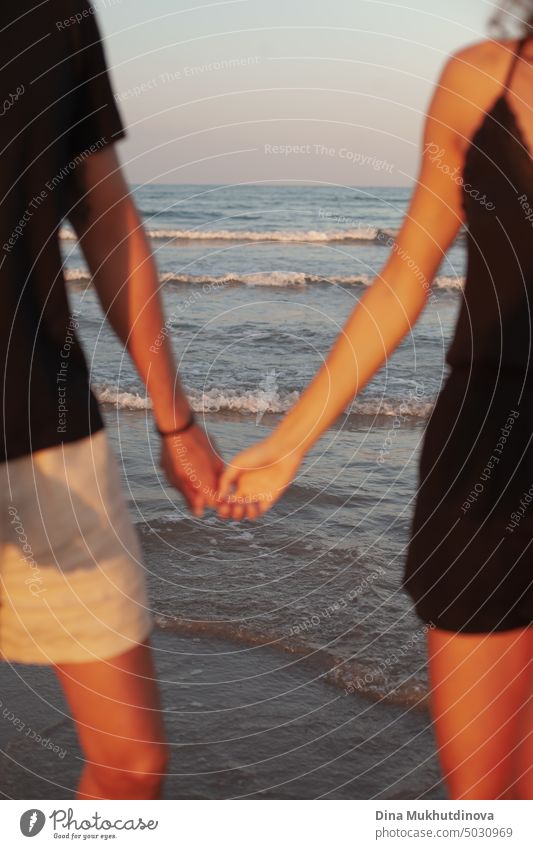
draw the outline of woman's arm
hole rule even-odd
[[[227,500],[219,504],[219,515],[237,518],[254,518],[272,505],[290,483],[304,455],[371,379],[414,325],[426,303],[432,280],[448,248],[455,238],[463,220],[460,185],[464,152],[468,139],[466,132],[472,127],[472,104],[463,93],[471,83],[467,78],[477,71],[458,53],[447,62],[434,92],[426,119],[421,162],[417,184],[399,233],[388,259],[349,317],[324,364],[298,401],[267,439],[237,456],[227,468],[221,479],[221,495]]]
[[[155,419],[160,429],[165,432],[181,427],[188,421],[191,411],[178,377],[159,294],[159,282],[156,268],[146,236],[123,176],[113,145],[88,157],[72,176],[70,220],[74,227],[92,275],[94,285],[107,319],[128,351],[152,400]],[[224,466],[203,430],[193,425],[177,438],[162,438],[161,465],[170,483],[180,490],[195,513],[200,516],[205,506],[215,504],[219,476]]]

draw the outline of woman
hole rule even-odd
[[[419,468],[419,484],[403,581],[422,620],[435,626],[427,630],[431,705],[441,763],[450,796],[458,799],[533,798],[533,682],[528,670],[533,654],[533,520],[527,510],[518,509],[533,481],[532,321],[533,269],[533,29],[533,1],[525,5],[524,36],[518,40],[480,41],[447,60],[428,110],[419,179],[395,245],[385,265],[350,316],[322,369],[270,437],[237,457],[222,478],[220,515],[253,519],[266,510],[290,483],[308,450],[371,379],[416,322],[426,302],[431,281],[463,222],[468,227],[468,272],[460,315],[446,361],[451,368],[425,432]]]

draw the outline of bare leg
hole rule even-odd
[[[527,694],[519,718],[519,729],[520,745],[516,753],[515,762],[515,771],[516,779],[515,796],[520,799],[533,799],[533,664],[530,670]],[[530,658],[533,657],[533,628],[529,631],[530,647]]]
[[[86,760],[77,795],[78,799],[158,799],[167,761],[167,752],[151,649],[147,642],[113,658],[95,662],[59,665],[55,669],[71,709]]]
[[[530,687],[530,667],[532,656],[532,632],[524,628],[493,634],[463,635],[437,629],[428,633],[428,652],[431,686],[431,707],[442,769],[452,799],[482,799],[517,798],[517,762],[521,762],[522,774],[526,756],[523,729],[524,715]]]

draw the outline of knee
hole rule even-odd
[[[164,743],[132,743],[128,746],[122,746],[111,754],[104,764],[91,765],[96,772],[95,778],[104,792],[105,798],[122,798],[127,799],[158,798],[168,765],[169,755],[168,746]]]

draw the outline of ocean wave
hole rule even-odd
[[[134,392],[122,391],[119,388],[111,386],[102,386],[94,385],[92,389],[100,403],[111,405],[119,409],[134,411],[148,410],[152,408],[151,400],[147,397]]]
[[[465,278],[460,276],[456,277],[450,276],[438,276],[433,280],[433,285],[437,288],[444,289],[461,290],[464,288]]]
[[[272,272],[230,273],[218,276],[200,275],[182,275],[169,272],[161,274],[160,278],[162,283],[212,286],[237,285],[283,287],[305,286],[314,284],[363,285],[370,285],[372,277],[362,274],[330,278],[318,275],[312,275],[304,272],[290,271],[270,271]]]
[[[234,285],[276,287],[302,287],[308,285],[354,285],[369,286],[374,278],[370,275],[359,274],[328,277],[295,271],[270,271],[272,272],[230,273],[222,275],[197,275],[179,274],[172,272],[164,272],[159,275],[159,279],[162,284],[178,285],[202,285],[208,287],[229,286]],[[453,290],[461,290],[464,285],[464,277],[440,276],[435,278],[433,285],[438,289]],[[65,271],[66,280],[70,282],[90,281],[91,277],[89,273],[83,269],[72,268]]]
[[[321,673],[321,677],[331,685],[343,690],[347,695],[356,693],[374,701],[379,701],[411,707],[426,707],[428,695],[425,686],[410,677],[398,684],[388,680],[386,674],[379,678],[373,670],[371,676],[365,665],[338,657],[326,650],[309,645],[302,641],[291,637],[272,634],[241,623],[217,621],[196,621],[166,614],[160,612],[155,615],[156,626],[161,630],[181,634],[193,634],[234,641],[254,646],[265,645],[269,648],[300,656]]]
[[[393,237],[395,233],[381,230],[375,227],[363,227],[344,230],[319,231],[313,230],[279,230],[275,231],[261,230],[218,230],[214,231],[165,229],[149,230],[148,234],[151,239],[158,240],[189,241],[212,241],[306,243],[313,242],[319,243],[342,242],[374,242],[385,237]]]
[[[276,391],[260,389],[240,392],[229,388],[221,389],[214,388],[206,391],[188,390],[187,395],[192,408],[196,413],[206,413],[235,412],[247,414],[282,413],[287,411],[299,398],[299,393],[295,391],[291,392]],[[150,399],[135,392],[123,391],[113,386],[95,386],[93,388],[99,401],[104,404],[110,404],[119,409],[132,410],[149,410],[152,405]]]
[[[191,405],[195,412],[207,414],[226,413],[240,413],[244,415],[280,414],[288,411],[299,398],[299,391],[291,391],[264,389],[242,391],[229,388],[214,388],[206,391],[188,390],[187,394]],[[433,400],[424,399],[398,400],[368,399],[355,400],[350,410],[350,417],[356,416],[371,417],[381,416],[392,417],[398,416],[425,419],[430,415],[434,405]],[[92,388],[101,404],[110,404],[118,409],[134,411],[150,410],[152,405],[149,398],[133,391],[125,391],[116,386],[96,385]]]
[[[64,276],[67,281],[72,282],[90,281],[92,278],[91,274],[83,269],[75,268],[69,268],[64,270]]]
[[[370,225],[357,228],[342,230],[280,230],[274,231],[264,230],[260,231],[252,230],[217,230],[211,231],[176,229],[156,229],[147,231],[148,236],[155,240],[190,241],[280,242],[285,243],[303,243],[314,242],[319,243],[342,242],[384,242],[397,235],[397,231],[378,228]],[[63,227],[60,231],[60,238],[64,240],[76,240],[75,232]]]
[[[350,411],[350,416],[361,416],[370,417],[381,416],[394,417],[398,416],[416,418],[428,418],[434,407],[434,401],[426,399],[411,399],[393,400],[381,399],[357,400],[352,405]]]

